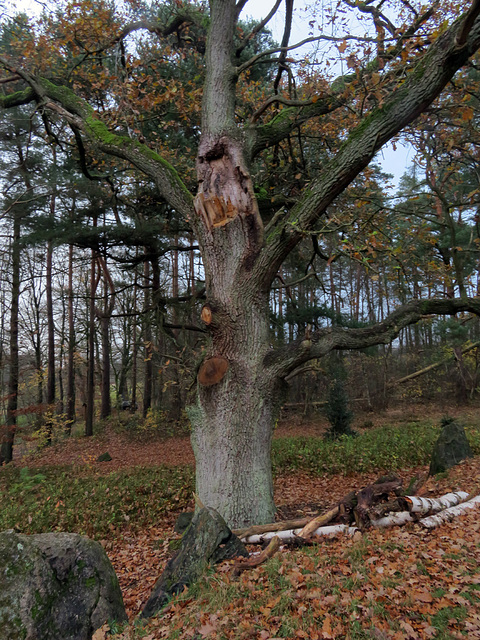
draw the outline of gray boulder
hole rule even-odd
[[[451,418],[444,418],[442,421],[442,431],[434,447],[429,471],[429,475],[434,475],[443,472],[457,464],[468,457],[474,456],[467,438],[464,427],[456,422]]]
[[[0,640],[91,640],[94,631],[108,621],[126,621],[127,618],[116,574],[102,546],[97,542],[73,533],[51,533],[26,536],[10,531],[0,532]]]

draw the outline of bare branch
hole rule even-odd
[[[360,2],[353,0],[344,0],[345,3],[352,8],[357,9],[362,13],[366,13],[371,15],[375,23],[380,25],[388,30],[392,34],[390,35],[395,35],[396,31],[396,27],[392,23],[379,9],[379,8],[373,5],[370,5],[364,2]]]
[[[275,4],[270,12],[244,39],[236,51],[237,58],[248,45],[251,40],[264,28],[276,13],[280,5],[283,0],[276,0]],[[245,3],[249,0],[245,0]]]
[[[266,284],[272,282],[286,256],[303,239],[305,231],[311,230],[333,201],[371,160],[383,145],[417,117],[439,94],[458,69],[477,51],[480,45],[480,18],[476,19],[464,46],[459,50],[456,44],[456,37],[461,25],[458,20],[434,42],[415,64],[406,67],[405,75],[399,80],[382,106],[372,111],[357,128],[353,130],[336,155],[323,169],[319,177],[309,185],[308,190],[287,215],[278,219],[276,225],[269,230],[265,246],[256,264],[257,276]]]
[[[304,339],[299,339],[285,347],[269,352],[265,358],[264,363],[271,371],[273,375],[283,378],[307,361],[323,357],[334,350],[351,350],[361,349],[380,344],[390,344],[399,334],[406,327],[417,322],[424,317],[432,315],[454,315],[461,312],[470,312],[480,316],[480,298],[458,299],[441,299],[413,300],[394,311],[382,322],[363,328],[328,327],[315,331],[308,340]]]
[[[288,45],[290,37],[293,15],[294,0],[285,0],[286,4],[285,27],[281,45],[282,50],[279,61],[278,72],[274,82],[274,93],[278,94],[278,87],[284,70],[286,70],[286,51],[285,49]]]
[[[272,96],[266,100],[262,106],[258,109],[254,113],[251,117],[250,122],[255,123],[270,105],[277,103],[283,104],[287,106],[298,107],[302,107],[314,104],[317,100],[310,100],[306,101],[298,100],[291,100],[284,98],[280,96]]]

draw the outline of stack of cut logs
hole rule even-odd
[[[437,498],[425,498],[416,495],[426,481],[426,477],[413,478],[407,489],[403,488],[401,478],[392,475],[380,478],[375,482],[356,493],[352,492],[343,498],[338,504],[328,511],[315,517],[267,524],[233,531],[246,544],[269,544],[261,553],[237,564],[240,570],[257,565],[273,555],[280,545],[298,546],[311,543],[322,536],[329,536],[341,533],[353,535],[371,527],[385,527],[416,522],[428,529],[433,528],[467,511],[480,505],[480,495],[475,491],[469,494],[462,491],[447,494]]]

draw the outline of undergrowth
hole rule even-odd
[[[95,538],[112,537],[126,530],[140,530],[153,524],[164,514],[185,509],[193,494],[194,481],[192,467],[175,468],[165,467],[147,468],[137,467],[100,476],[92,468],[44,467],[37,469],[8,466],[0,469],[0,491],[2,506],[0,510],[0,530],[14,528],[23,533],[36,533],[65,530],[74,531]],[[391,470],[420,465],[428,464],[434,443],[439,433],[439,427],[424,423],[412,423],[400,428],[387,426],[368,431],[355,438],[343,437],[333,442],[322,438],[290,437],[276,439],[273,443],[273,464],[275,475],[301,470],[314,474],[346,474],[357,472]],[[480,454],[480,428],[466,429],[474,454]]]
[[[440,433],[440,426],[426,423],[411,423],[401,427],[385,426],[366,432],[355,437],[344,436],[334,441],[311,437],[286,437],[273,440],[273,460],[275,472],[303,470],[313,474],[346,474],[384,469],[391,470],[427,464],[429,463],[434,444]],[[465,428],[474,454],[480,454],[480,427]]]
[[[123,530],[140,530],[153,524],[164,514],[183,509],[191,498],[193,489],[193,473],[191,468],[146,468],[138,467],[128,470],[101,475],[81,469],[46,467],[38,469],[20,468],[9,466],[0,471],[0,492],[1,498],[0,521],[0,531],[13,528],[24,534],[69,530],[98,539],[118,534]]]
[[[276,556],[263,565],[233,578],[229,568],[209,571],[191,588],[172,601],[160,617],[152,619],[145,626],[135,623],[111,627],[115,640],[139,640],[143,638],[192,639],[209,636],[218,640],[276,637],[281,639],[339,637],[351,640],[375,640],[381,637],[409,637],[446,639],[475,625],[474,612],[480,602],[477,589],[479,578],[478,547],[465,531],[450,550],[444,537],[425,539],[414,532],[394,540],[376,530],[357,541],[325,540],[320,544]],[[141,531],[156,524],[165,514],[185,510],[193,495],[193,468],[142,467],[101,475],[90,467],[61,467],[23,468],[8,466],[0,469],[0,530],[14,528],[23,533],[70,530],[98,539],[118,537],[127,531]],[[441,427],[421,422],[394,428],[388,426],[370,430],[355,438],[344,437],[337,441],[301,437],[276,439],[273,444],[273,460],[276,474],[299,470],[317,474],[394,469],[427,464]],[[480,427],[466,430],[474,453],[480,455]],[[426,551],[442,558],[442,569],[425,559]]]

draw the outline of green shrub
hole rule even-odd
[[[314,474],[335,473],[345,474],[375,470],[389,470],[428,464],[434,444],[440,432],[440,426],[426,423],[413,423],[400,427],[386,426],[371,430],[352,438],[344,436],[336,440],[328,440],[312,437],[287,437],[274,440],[272,450],[275,473],[279,473],[301,469]],[[467,432],[474,454],[480,454],[480,428],[471,426]]]
[[[356,432],[352,430],[351,425],[353,414],[348,407],[348,398],[344,388],[343,380],[336,378],[330,388],[326,409],[326,416],[331,426],[325,435],[326,438],[336,440],[343,436],[356,436]]]

